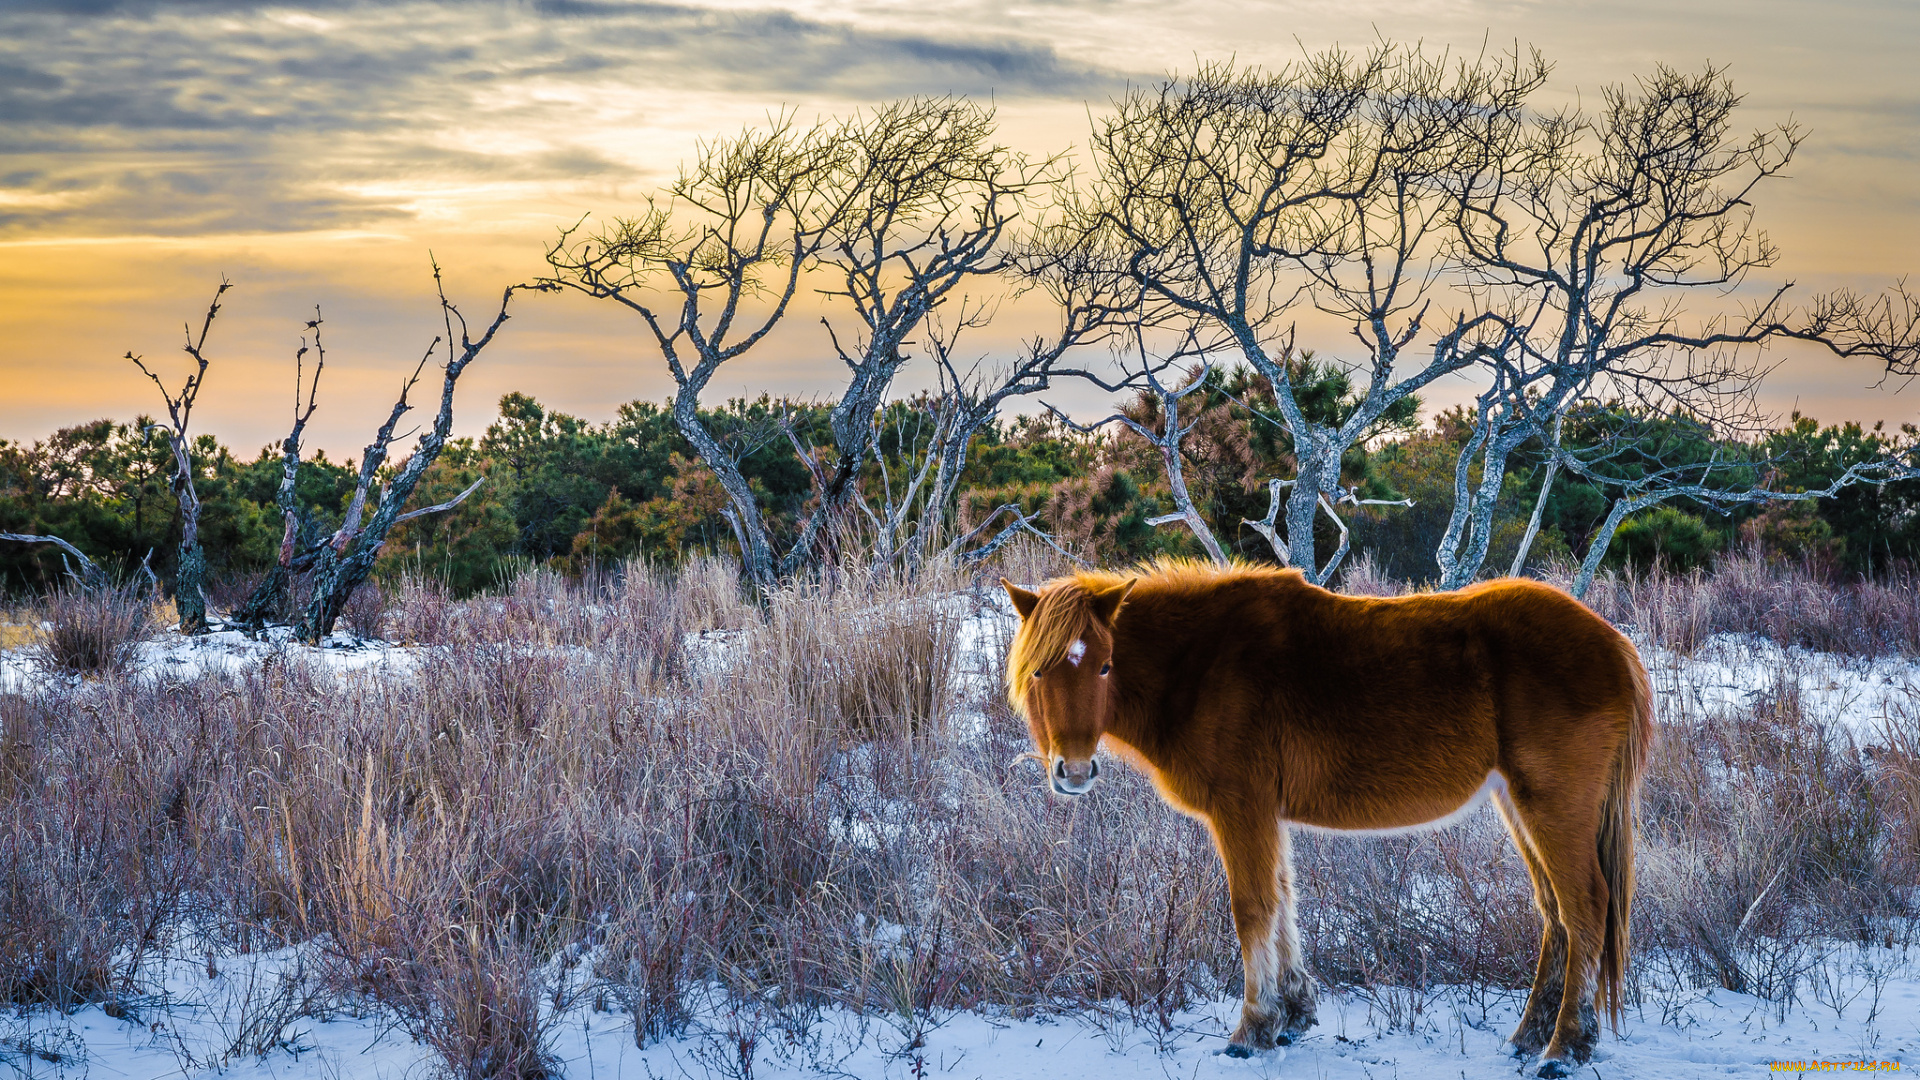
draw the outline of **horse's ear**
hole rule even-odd
[[[1135,578],[1092,596],[1092,612],[1102,622],[1111,627],[1121,606],[1139,580]]]
[[[1000,579],[1020,617],[1024,619],[1030,616],[1037,605],[1039,598],[1038,594],[1015,585],[1004,577]]]

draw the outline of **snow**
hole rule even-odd
[[[916,1018],[828,1011],[806,1025],[781,1025],[770,1015],[744,1016],[709,1003],[684,1035],[638,1049],[628,1017],[583,1003],[552,1019],[550,1050],[568,1078],[607,1080],[738,1075],[742,1035],[752,1043],[752,1076],[769,1080],[835,1075],[868,1078],[951,1077],[957,1080],[1056,1080],[1078,1076],[1147,1080],[1187,1077],[1385,1080],[1390,1077],[1505,1078],[1520,1068],[1501,1048],[1524,1000],[1520,995],[1444,987],[1424,993],[1403,990],[1397,1000],[1323,993],[1319,1025],[1295,1046],[1240,1061],[1218,1054],[1238,1013],[1238,1000],[1222,1000],[1170,1018],[1169,1026],[1134,1022],[1119,1003],[1077,1016],[1018,1019],[977,1012]],[[284,1080],[417,1077],[432,1071],[432,1055],[379,1014],[295,1021],[278,1049],[220,1062],[246,1014],[242,1003],[270,995],[276,974],[296,961],[289,952],[220,961],[218,976],[207,978],[203,962],[177,962],[162,993],[134,1017],[114,1019],[91,1007],[66,1017],[40,1012],[30,1018],[36,1043],[67,1055],[63,1062],[15,1062],[20,1076],[181,1077],[218,1069],[227,1076]],[[1831,1006],[1811,1002],[1783,1016],[1768,1002],[1719,989],[1629,1011],[1618,1038],[1604,1037],[1590,1074],[1605,1078],[1700,1078],[1753,1075],[1776,1061],[1915,1061],[1920,1055],[1920,977],[1884,978],[1892,965],[1913,971],[1907,958],[1884,956],[1861,966]]]
[[[419,650],[341,633],[331,634],[317,647],[294,641],[290,627],[273,627],[261,641],[234,629],[185,638],[173,631],[140,645],[132,667],[143,676],[165,681],[182,681],[213,674],[238,674],[263,664],[270,658],[314,664],[339,675],[407,672],[417,667]],[[49,679],[59,679],[38,662],[30,649],[0,650],[0,693],[25,693]]]
[[[1804,715],[1820,724],[1846,728],[1861,742],[1880,741],[1889,722],[1910,726],[1920,722],[1920,660],[1896,657],[1868,658],[1837,655],[1783,647],[1767,639],[1751,635],[1717,634],[1689,656],[1641,644],[1642,654],[1655,684],[1656,696],[1669,716],[1675,708],[1689,708],[1698,713],[1749,709],[1768,701],[1796,695]]]

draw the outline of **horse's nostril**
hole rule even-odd
[[[1056,763],[1054,773],[1057,778],[1064,780],[1067,778],[1066,765],[1064,759],[1056,759]]]
[[[1097,779],[1099,773],[1099,768],[1097,760],[1090,760],[1089,765],[1089,780]]]

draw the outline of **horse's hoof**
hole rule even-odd
[[[1562,1059],[1549,1059],[1541,1063],[1536,1073],[1539,1078],[1564,1078],[1573,1075],[1574,1066]]]
[[[1253,1057],[1257,1051],[1249,1046],[1237,1043],[1230,1043],[1227,1047],[1217,1053],[1230,1058],[1241,1059],[1247,1059]]]
[[[1292,1045],[1295,1040],[1294,1034],[1290,1033],[1281,1033],[1274,1036],[1274,1045],[1281,1048],[1288,1047]]]
[[[1512,1040],[1506,1040],[1503,1045],[1503,1049],[1506,1055],[1517,1060],[1524,1060],[1533,1056],[1533,1052],[1528,1050]]]

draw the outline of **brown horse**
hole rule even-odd
[[[1208,823],[1225,867],[1245,971],[1244,1012],[1226,1052],[1239,1057],[1289,1042],[1315,1022],[1315,987],[1301,959],[1295,922],[1288,826],[1337,830],[1401,830],[1449,818],[1490,792],[1530,873],[1544,928],[1532,993],[1509,1046],[1519,1056],[1542,1054],[1538,1076],[1563,1076],[1589,1059],[1597,1039],[1596,992],[1617,1024],[1627,955],[1637,789],[1652,731],[1649,681],[1630,641],[1565,593],[1534,581],[1503,579],[1452,593],[1385,599],[1341,596],[1310,584],[1296,571],[1162,562],[1136,577],[1091,572],[1053,581],[1036,594],[1003,581],[1022,619],[1007,666],[1010,700],[1026,717],[1055,793],[1083,795],[1099,776],[1093,753],[1102,739],[1151,777],[1167,802]]]

